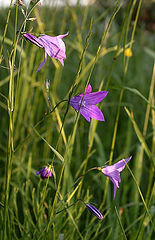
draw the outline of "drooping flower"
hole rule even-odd
[[[88,203],[87,202],[86,206],[88,210],[98,218],[101,219],[103,219],[103,216],[99,210],[94,206]]]
[[[25,33],[24,36],[27,39],[31,42],[35,44],[37,46],[45,49],[45,58],[37,70],[37,72],[40,70],[46,61],[47,59],[47,54],[52,58],[58,59],[63,66],[64,66],[63,58],[64,59],[66,59],[65,49],[66,51],[65,45],[62,39],[63,38],[69,34],[68,31],[66,34],[62,35],[60,35],[53,37],[46,35],[42,35],[38,38],[33,35],[29,33]]]
[[[100,102],[107,96],[108,92],[109,91],[105,91],[93,92],[92,94],[92,88],[90,83],[86,89],[85,94],[83,93],[77,96],[72,97],[70,101],[70,105],[77,111],[79,111],[88,122],[90,122],[91,118],[102,121],[105,121],[103,114],[100,109],[95,105]],[[84,94],[84,98],[83,96]]]
[[[97,168],[102,171],[102,173],[110,179],[114,185],[114,197],[112,198],[115,198],[116,193],[116,189],[119,188],[119,183],[121,182],[120,173],[125,167],[127,163],[131,160],[132,156],[128,157],[130,158],[120,160],[120,161],[112,165],[103,167],[104,168]]]
[[[47,177],[51,178],[52,176],[52,168],[50,164],[47,168],[47,166],[42,169],[41,170],[36,172],[37,175],[41,174],[40,175],[43,180],[44,179],[49,178]]]

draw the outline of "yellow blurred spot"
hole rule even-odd
[[[125,56],[130,57],[132,56],[132,52],[130,48],[127,48],[125,51]]]

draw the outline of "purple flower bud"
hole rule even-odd
[[[89,84],[85,92],[84,98],[83,95],[84,93],[81,94],[77,96],[72,97],[70,101],[70,105],[77,111],[79,111],[82,116],[89,122],[90,122],[90,118],[92,118],[101,121],[105,121],[104,118],[103,114],[100,109],[95,105],[100,102],[107,96],[108,92],[109,91],[105,91],[93,92],[92,94],[92,88],[90,84]]]
[[[41,64],[40,65],[37,71],[38,72],[42,67],[46,61],[47,59],[47,54],[52,58],[58,59],[63,66],[64,66],[63,58],[64,60],[66,57],[65,50],[65,45],[62,39],[64,37],[68,35],[69,33],[67,32],[66,34],[62,35],[60,35],[53,37],[46,35],[42,35],[38,38],[29,33],[25,33],[24,36],[26,38],[33,43],[39,47],[45,49],[45,58]]]
[[[99,210],[94,206],[88,203],[87,202],[86,206],[88,210],[98,218],[101,219],[103,219],[103,216]]]
[[[45,167],[39,171],[36,172],[37,176],[38,175],[40,174],[41,178],[44,179],[49,178],[47,177],[51,178],[52,176],[52,167],[51,166],[47,167],[48,166]]]

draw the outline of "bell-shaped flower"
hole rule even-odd
[[[47,54],[52,58],[58,59],[63,66],[64,66],[64,62],[63,59],[66,59],[66,55],[65,51],[66,51],[65,45],[62,39],[64,37],[68,35],[69,33],[67,32],[66,34],[62,35],[60,35],[53,37],[46,35],[42,35],[38,38],[33,35],[29,33],[27,33],[23,34],[25,38],[29,40],[29,41],[33,43],[37,46],[41,48],[44,48],[45,52],[45,58],[37,70],[37,72],[40,70],[46,61],[47,59]]]
[[[125,167],[127,163],[131,160],[132,156],[128,157],[130,158],[120,160],[120,161],[112,165],[103,167],[104,168],[97,168],[102,171],[102,173],[110,179],[114,185],[114,197],[112,198],[115,198],[116,193],[116,189],[119,188],[119,183],[121,182],[120,173]]]
[[[100,109],[95,105],[100,102],[107,96],[108,92],[109,91],[103,91],[93,92],[92,94],[92,88],[90,83],[86,89],[85,94],[83,93],[77,96],[72,97],[70,100],[70,104],[75,110],[80,112],[87,121],[90,122],[91,118],[101,121],[105,121],[103,114]],[[83,96],[84,94],[84,98]]]
[[[87,202],[86,206],[89,211],[94,215],[101,220],[102,218],[103,220],[103,216],[99,210],[94,206],[88,203]]]
[[[39,175],[39,173],[42,179],[51,178],[52,176],[52,168],[50,164],[47,168],[47,166],[42,169],[41,170],[36,172],[37,175]]]

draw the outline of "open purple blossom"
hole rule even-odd
[[[51,166],[47,167],[48,166],[45,167],[39,171],[36,172],[37,176],[38,175],[40,174],[41,178],[44,179],[49,178],[47,177],[51,178],[52,176],[52,167]]]
[[[72,97],[70,101],[70,104],[77,112],[78,110],[89,123],[91,118],[101,121],[105,121],[103,114],[100,109],[95,105],[100,102],[107,96],[108,92],[109,91],[105,91],[93,92],[92,94],[92,88],[90,83],[86,89],[85,94],[83,93],[79,95]],[[83,96],[84,94],[84,98]]]
[[[132,156],[128,157],[130,158],[120,160],[120,161],[112,165],[103,167],[104,168],[97,168],[102,171],[102,173],[110,179],[114,185],[114,197],[112,198],[115,198],[116,193],[116,189],[119,188],[119,183],[121,182],[120,173],[125,167],[127,163],[131,160]]]
[[[46,35],[42,35],[38,38],[33,35],[29,33],[25,33],[24,36],[27,39],[31,42],[35,44],[37,46],[45,49],[45,58],[37,70],[37,72],[40,70],[46,61],[47,59],[47,54],[52,58],[58,59],[63,66],[64,66],[64,62],[63,59],[66,59],[65,49],[66,51],[65,45],[62,39],[64,37],[68,35],[69,33],[67,32],[66,34],[62,35],[60,35],[53,37]]]
[[[103,219],[103,216],[99,210],[94,206],[88,203],[87,202],[86,206],[88,210],[98,218],[101,219]]]

